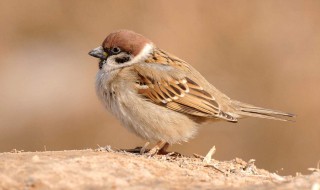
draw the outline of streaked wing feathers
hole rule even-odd
[[[139,76],[136,85],[139,93],[154,103],[166,107],[175,111],[195,116],[206,117],[215,117],[224,119],[230,121],[236,121],[236,119],[226,113],[222,112],[218,103],[212,95],[206,91],[194,81],[186,76],[183,72],[171,66],[157,63],[145,63],[135,66],[135,69]]]

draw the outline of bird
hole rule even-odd
[[[150,40],[142,35],[130,30],[119,30],[109,33],[102,44],[89,52],[89,55],[99,59],[99,69],[96,76],[96,89],[97,95],[103,104],[121,123],[125,127],[138,136],[150,142],[156,142],[156,145],[148,152],[155,154],[166,151],[169,145],[185,142],[194,137],[197,132],[200,124],[210,121],[225,121],[234,123],[238,122],[240,118],[252,117],[286,121],[290,121],[290,118],[296,116],[293,114],[259,107],[231,99],[212,85],[194,68],[190,64],[174,55],[163,50],[158,47]]]

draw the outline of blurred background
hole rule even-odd
[[[103,108],[95,94],[95,77],[98,67],[98,61],[87,54],[89,50],[100,45],[108,33],[118,29],[131,29],[148,37],[161,48],[178,56],[190,63],[197,69],[214,85],[232,98],[256,105],[291,112],[297,114],[296,122],[284,122],[256,119],[245,119],[237,124],[222,122],[207,124],[201,127],[196,138],[187,143],[172,146],[170,150],[189,155],[195,153],[205,155],[214,144],[217,149],[214,159],[229,160],[238,157],[247,160],[254,158],[258,167],[282,174],[308,173],[307,167],[315,167],[320,158],[320,71],[320,1],[303,0],[273,1],[213,1],[209,0],[205,1],[167,1],[163,0],[151,1],[126,1],[34,0],[30,1],[0,0],[0,153],[15,149],[29,151],[81,149],[110,145],[114,148],[133,148],[146,143],[122,127],[116,119]]]

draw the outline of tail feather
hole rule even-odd
[[[243,117],[250,116],[248,117],[253,117],[269,119],[284,121],[294,121],[290,119],[288,119],[296,116],[293,114],[280,111],[274,110],[258,107],[248,104],[237,101],[235,101],[233,102],[235,109],[236,107],[237,114]]]

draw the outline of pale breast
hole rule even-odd
[[[182,114],[160,106],[153,103],[147,100],[142,96],[137,93],[137,89],[135,87],[135,82],[130,78],[132,74],[129,70],[124,70],[124,73],[120,72],[115,76],[101,72],[98,73],[96,82],[97,94],[107,109],[121,121],[122,125],[139,136],[150,141],[158,141],[160,140],[171,143],[186,141],[194,135],[196,131],[196,127],[194,121]]]

